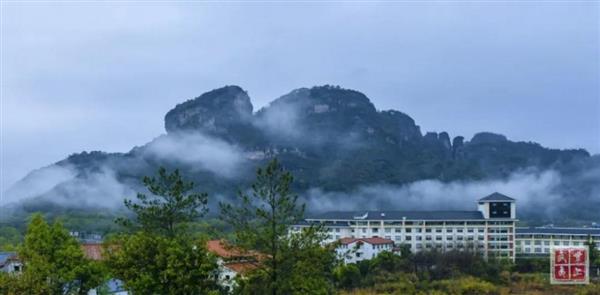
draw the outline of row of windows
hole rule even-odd
[[[372,245],[371,243],[371,248],[374,249],[390,249],[392,245],[388,244],[382,244]],[[344,244],[340,246],[343,249],[348,249],[350,245]],[[368,247],[368,244],[364,244],[363,242],[359,248],[363,247]],[[357,245],[353,245],[351,247],[353,248]]]
[[[516,248],[516,252],[519,253],[549,253],[549,248],[524,248],[523,251],[520,247]]]
[[[442,232],[450,233],[454,232],[461,233],[465,232],[470,233],[478,232],[481,233],[485,232],[485,228],[481,227],[476,228],[472,227],[464,228],[412,228],[394,228],[386,227],[382,229],[378,227],[372,227],[370,230],[374,233],[380,232],[381,230],[386,233],[390,233],[392,232],[399,233],[404,232],[408,233],[415,232],[419,233],[424,232],[429,233],[433,232],[438,233],[444,233]],[[507,228],[488,228],[488,233],[497,233],[501,234],[508,233],[513,233],[513,227],[509,227]],[[369,228],[346,228],[334,227],[336,228],[329,227],[328,230],[331,231],[340,232],[345,229],[350,229],[351,232],[360,231],[366,233],[369,229]],[[293,229],[299,229],[298,227]]]
[[[550,246],[551,244],[555,246],[560,246],[561,244],[564,246],[570,246],[568,245],[578,246],[582,244],[581,242],[575,241],[572,242],[568,241],[551,241],[553,242],[545,240],[547,241],[536,240],[532,242],[531,240],[527,240],[521,241],[517,240],[519,241],[516,241],[516,245],[522,245],[520,244],[527,245],[532,245],[539,246],[543,245],[546,246]]]
[[[440,249],[444,248],[449,249],[465,249],[463,248],[471,249],[475,248],[475,245],[464,244],[458,243],[460,244],[440,244],[438,243],[434,244],[428,243],[424,244],[420,243],[416,243],[414,247],[414,248],[419,249],[424,249],[422,248],[428,249],[435,248]],[[486,247],[482,244],[478,244],[477,247],[479,249],[483,249]]]
[[[440,241],[454,241],[452,240],[463,241],[463,240],[472,241],[476,240],[482,241],[486,238],[481,235],[476,237],[474,236],[455,236],[457,237],[449,236],[444,237],[442,236],[415,236],[414,240],[419,241],[424,240],[429,241],[433,240]],[[411,241],[413,240],[413,236],[404,236],[404,240],[402,236],[393,236],[394,241]],[[384,236],[385,240],[386,239],[392,240],[392,236]],[[366,238],[368,237],[362,234],[361,238]],[[351,235],[350,238],[354,238],[357,236]],[[500,240],[508,240],[505,238],[503,239],[497,239]],[[338,239],[339,235],[336,235],[336,239]]]
[[[563,240],[567,239],[578,240],[588,240],[589,236],[579,236],[559,235],[525,235],[517,234],[518,239],[533,239],[531,238],[538,239],[552,239]],[[593,238],[593,240],[600,241],[600,236],[591,237]]]
[[[326,225],[356,226],[368,226],[377,227],[382,225],[403,226],[481,226],[486,225],[486,222],[484,221],[440,222],[411,221],[407,221],[403,223],[402,221],[359,221],[341,221],[321,220],[320,223]],[[490,225],[512,225],[515,223],[512,221],[488,221],[487,224]]]
[[[457,233],[461,233],[465,232],[470,233],[476,233],[474,232],[484,233],[486,228],[469,228],[465,229],[461,228],[446,228],[445,230],[441,228],[424,228],[426,229],[418,228],[405,228],[403,232],[409,233],[415,232],[416,233],[423,233],[421,232],[430,233],[444,233],[442,232],[451,233],[455,232]],[[382,232],[387,233],[402,233],[403,231],[402,228],[384,228]],[[356,229],[351,227],[350,231],[354,233],[354,232],[358,231],[364,233],[368,232],[368,228],[360,228]],[[512,231],[509,229],[502,230],[494,230],[493,233],[507,233]],[[380,233],[380,228],[370,228],[371,232],[376,233]],[[328,228],[329,231],[341,232],[341,228],[334,228],[336,229]]]

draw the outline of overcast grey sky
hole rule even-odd
[[[599,2],[494,2],[296,3],[181,3],[177,4],[94,2],[78,3],[2,3],[2,167],[1,192],[31,170],[59,161],[72,153],[88,150],[124,152],[163,133],[163,116],[174,105],[209,90],[229,84],[240,85],[249,92],[256,109],[294,88],[331,84],[363,91],[379,109],[396,109],[411,115],[424,131],[444,131],[469,138],[477,131],[491,131],[504,134],[513,140],[536,141],[545,146],[560,148],[585,148],[594,153],[600,152],[600,73]]]

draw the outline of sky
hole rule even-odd
[[[178,103],[225,85],[239,85],[248,91],[256,110],[278,97],[296,88],[330,84],[361,91],[367,95],[379,110],[395,109],[409,114],[424,131],[444,131],[469,138],[476,132],[489,131],[505,134],[511,140],[536,142],[552,148],[584,148],[593,153],[600,153],[600,2],[547,1],[361,2],[231,2],[173,3],[149,2],[39,2],[3,2],[1,14],[1,96],[0,193],[32,170],[54,163],[73,153],[94,150],[125,152],[164,133],[163,118],[167,111]]]

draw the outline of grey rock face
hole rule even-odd
[[[210,133],[226,133],[232,126],[248,124],[252,118],[253,107],[249,97],[243,89],[237,86],[226,86],[203,94],[198,97],[180,104],[166,114],[165,119],[165,128],[167,132],[189,131],[193,130],[204,131]]]

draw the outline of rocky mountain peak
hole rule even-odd
[[[481,132],[474,135],[470,142],[472,144],[492,144],[506,142],[509,140],[503,135],[490,132]]]
[[[168,112],[165,117],[165,128],[168,133],[180,131],[198,130],[213,133],[225,133],[231,126],[247,124],[252,118],[253,107],[247,92],[238,86],[226,86],[205,93],[195,98],[179,104]]]

